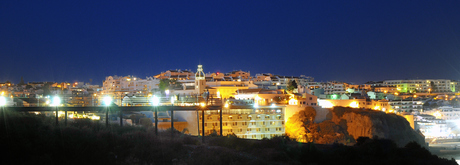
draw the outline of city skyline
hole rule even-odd
[[[416,3],[395,1],[375,2],[360,1],[350,2],[268,2],[263,1],[201,2],[155,2],[141,1],[133,2],[115,1],[110,3],[98,2],[14,2],[0,2],[0,21],[5,25],[0,27],[0,53],[2,57],[0,68],[0,83],[7,80],[18,83],[23,76],[25,81],[86,82],[92,79],[94,84],[101,84],[106,76],[119,75],[134,75],[142,78],[155,75],[170,69],[190,69],[196,72],[196,65],[202,64],[205,72],[230,72],[234,70],[250,71],[253,76],[257,73],[271,73],[286,76],[297,76],[304,75],[314,77],[316,81],[343,81],[357,84],[388,79],[450,79],[459,80],[460,74],[455,61],[459,61],[460,13],[457,9],[460,3],[456,1],[433,2],[429,1],[420,1]]]

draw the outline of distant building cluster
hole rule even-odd
[[[225,133],[233,133],[242,137],[258,139],[284,134],[284,124],[288,117],[307,106],[330,108],[336,106],[371,109],[405,116],[409,115],[408,121],[412,123],[413,127],[420,130],[428,136],[449,136],[447,123],[452,120],[460,120],[460,107],[458,103],[459,87],[458,81],[446,79],[428,79],[372,81],[362,84],[355,84],[335,81],[321,82],[315,81],[313,77],[303,75],[297,76],[289,76],[266,73],[261,73],[253,75],[248,71],[239,70],[226,73],[205,73],[205,69],[202,65],[198,65],[196,72],[189,70],[169,70],[150,77],[141,78],[134,76],[107,76],[101,86],[83,82],[26,82],[22,81],[17,84],[6,82],[0,83],[1,95],[7,98],[5,106],[14,106],[33,107],[50,106],[51,96],[59,96],[62,100],[62,106],[80,107],[101,106],[104,97],[110,97],[117,106],[152,106],[152,96],[159,97],[161,105],[173,104],[180,106],[194,105],[198,102],[205,101],[210,104],[219,104],[226,107],[250,106],[255,107],[250,109],[232,109],[225,112]],[[219,119],[217,115],[209,112],[205,126],[210,128],[207,133],[216,128]],[[167,121],[170,114],[164,114],[163,118]]]

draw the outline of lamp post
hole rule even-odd
[[[112,101],[112,98],[110,96],[106,96],[106,98],[105,96],[103,100],[105,107],[106,105],[106,126],[110,125],[109,124],[109,120],[107,119],[109,119],[108,115],[109,111],[109,107]]]
[[[57,127],[58,125],[58,106],[60,105],[61,101],[61,100],[58,96],[54,96],[52,100],[52,102],[51,106],[54,106],[55,108],[56,125]]]
[[[202,143],[204,143],[205,129],[205,120],[204,116],[205,118],[204,114],[204,111],[206,107],[206,104],[205,103],[201,103],[202,113]]]
[[[4,111],[5,108],[4,108],[6,105],[6,98],[4,96],[0,96],[0,100],[1,112],[0,113],[1,113],[0,117],[3,118],[5,111],[4,113],[5,109]]]
[[[170,99],[171,105],[171,135],[173,138],[174,132],[174,113],[173,109],[175,98],[175,96],[171,96],[171,101]]]
[[[158,135],[158,107],[157,107],[159,104],[159,99],[158,97],[154,95],[151,100],[152,104],[153,107],[154,105],[155,121],[155,134]]]

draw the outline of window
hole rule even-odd
[[[270,115],[266,115],[265,118],[266,119],[270,119]]]
[[[253,130],[250,128],[248,128],[247,131],[250,132]]]
[[[248,119],[251,120],[252,120],[252,116],[250,115],[248,115]]]
[[[240,115],[238,115],[238,119],[242,119],[242,116]]]
[[[237,126],[237,122],[233,122],[232,125],[233,126]]]
[[[260,119],[260,115],[257,115],[257,119]]]
[[[234,117],[230,116],[229,115],[228,119],[232,119]]]
[[[223,126],[227,126],[228,125],[226,121],[225,123],[224,121]]]

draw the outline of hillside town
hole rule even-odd
[[[252,106],[252,109],[235,109],[227,111],[224,126],[225,133],[234,133],[241,138],[260,139],[285,134],[285,121],[296,112],[308,106],[324,108],[330,108],[338,106],[373,110],[396,114],[405,117],[413,129],[419,131],[427,138],[456,138],[460,133],[456,123],[460,123],[459,84],[457,80],[441,79],[417,79],[369,81],[363,84],[355,84],[334,81],[322,82],[315,81],[313,77],[303,75],[295,76],[266,73],[253,74],[249,71],[238,70],[225,73],[205,73],[205,67],[199,64],[196,71],[189,69],[167,70],[150,77],[143,78],[130,75],[124,76],[111,75],[106,77],[101,86],[85,82],[25,82],[22,78],[20,83],[15,84],[9,81],[0,83],[4,106],[15,107],[40,107],[51,106],[52,97],[58,97],[62,100],[59,106],[74,107],[80,107],[103,106],[103,98],[110,97],[114,106],[152,106],[152,97],[159,98],[159,105],[191,106],[201,102],[208,104],[219,105],[226,107]],[[218,116],[209,112],[206,123],[206,127],[213,128],[207,130],[206,134],[210,134],[217,126]],[[187,118],[179,118],[176,126],[186,128]],[[170,114],[165,113],[160,116],[163,122],[171,120]],[[126,124],[136,125],[136,119],[127,119]],[[70,118],[77,117],[78,113],[68,114]],[[94,119],[101,119],[97,116],[85,114]]]

